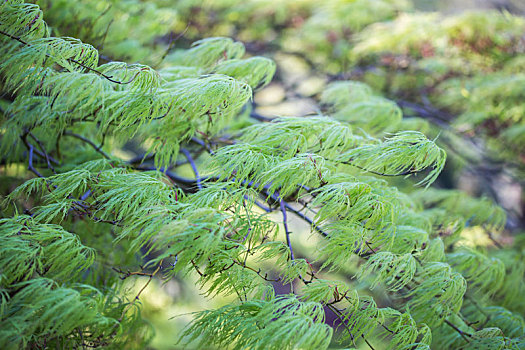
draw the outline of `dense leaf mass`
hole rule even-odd
[[[523,239],[510,226],[506,210],[494,202],[504,195],[476,198],[446,185],[447,153],[461,166],[472,160],[466,146],[475,132],[484,139],[482,159],[512,163],[506,177],[520,176],[524,169],[524,18],[510,14],[486,11],[448,16],[416,12],[407,0],[358,1],[218,1],[206,7],[195,1],[41,1],[5,0],[0,3],[0,312],[0,347],[5,349],[84,348],[148,348],[156,332],[143,315],[142,299],[152,280],[190,285],[209,300],[228,297],[208,308],[199,305],[171,347],[253,349],[325,349],[336,346],[399,349],[525,349],[525,267]],[[274,60],[254,54],[257,44],[270,51],[275,35],[276,59],[286,52],[302,58],[326,78],[323,88],[308,97],[317,104],[315,114],[269,118],[254,111],[253,93],[270,85],[279,71]],[[404,98],[422,95],[422,102]]]

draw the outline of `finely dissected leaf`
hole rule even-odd
[[[367,85],[361,82],[355,81],[340,81],[329,84],[322,93],[321,100],[323,103],[333,105],[337,108],[342,107],[350,103],[362,101],[368,99],[372,94],[372,89]]]
[[[373,288],[380,283],[385,283],[390,291],[398,291],[411,281],[416,273],[417,263],[415,259],[411,254],[397,255],[387,252],[379,252],[372,255],[360,269],[356,277],[361,280],[365,279],[374,273],[376,275],[371,284],[370,288]]]
[[[436,207],[443,208],[448,216],[460,216],[469,226],[484,225],[494,229],[502,228],[506,220],[506,215],[504,211],[500,206],[496,205],[490,200],[482,198],[475,200],[459,190],[442,190],[428,189],[424,191],[417,191],[412,194],[412,197],[418,200],[426,207]]]
[[[268,84],[272,79],[276,69],[276,65],[272,60],[262,57],[253,57],[245,60],[237,59],[231,59],[220,63],[213,69],[213,73],[224,74],[245,82],[253,89],[262,87]]]
[[[304,297],[309,301],[318,302],[322,302],[327,303],[333,300],[338,300],[342,298],[351,298],[353,299],[357,298],[357,294],[355,290],[351,291],[347,284],[341,281],[334,281],[317,279],[311,283],[307,284],[302,291]]]
[[[455,270],[460,271],[469,284],[469,287],[479,288],[488,292],[493,291],[497,291],[501,286],[505,277],[505,266],[498,258],[489,258],[477,251],[464,247],[459,249],[455,253],[447,254],[447,260]]]
[[[93,264],[95,257],[95,251],[83,245],[75,234],[65,231],[61,226],[37,223],[33,218],[26,216],[21,216],[10,219],[0,219],[0,230],[2,238],[0,245],[0,263],[2,273],[5,277],[2,282],[6,286],[12,283],[31,279],[35,273],[44,276],[53,278],[57,280],[66,280],[82,273]]]
[[[242,57],[245,51],[244,47],[240,42],[235,42],[229,38],[217,37],[215,38],[208,38],[195,42],[189,50],[180,51],[176,51],[171,55],[167,57],[166,61],[174,65],[188,66],[207,67],[213,66],[225,59],[236,59]]]
[[[39,278],[14,285],[20,290],[9,301],[0,321],[1,326],[0,341],[4,344],[18,344],[25,346],[34,336],[41,337],[61,337],[72,333],[75,328],[86,329],[90,327],[114,325],[115,320],[108,319],[99,314],[95,299],[83,295],[76,290],[57,286],[51,279]]]
[[[339,152],[355,145],[361,137],[354,136],[350,127],[328,117],[318,116],[319,117],[299,118],[290,117],[276,118],[271,123],[265,124],[257,124],[243,130],[242,140],[248,143],[275,149],[273,151],[278,151],[286,158],[290,158],[298,153],[315,152],[320,155],[327,156],[331,156],[339,154]]]
[[[372,188],[368,183],[354,182],[341,182],[324,186],[312,192],[315,196],[312,205],[321,207],[315,217],[317,222],[322,223],[336,219],[340,219],[349,222],[363,222],[365,227],[373,227],[381,221],[389,217],[393,217],[392,205],[387,198],[372,192]]]
[[[355,148],[339,156],[337,160],[341,162],[346,162],[350,164],[372,172],[376,172],[381,174],[394,175],[410,174],[431,167],[432,169],[429,173],[419,184],[423,184],[430,185],[437,177],[445,165],[446,155],[445,151],[437,146],[434,141],[429,140],[422,134],[418,132],[400,132],[388,138],[383,142],[372,143]]]
[[[441,324],[447,316],[460,310],[467,285],[465,279],[458,273],[453,271],[451,267],[445,263],[433,262],[424,265],[416,280],[417,285],[410,291],[406,295],[411,298],[407,305],[413,317],[421,323],[425,323],[432,327]]]
[[[231,346],[235,349],[251,348],[256,349],[280,349],[309,348],[324,349],[328,348],[332,335],[332,329],[324,323],[324,313],[321,305],[313,302],[301,302],[294,296],[280,296],[269,300],[249,301],[238,304],[226,306],[220,309],[197,313],[196,317],[190,326],[185,331],[185,335],[190,340],[197,340],[200,346],[214,345],[219,346]]]

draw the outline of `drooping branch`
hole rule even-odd
[[[136,79],[143,69],[138,71],[134,76],[127,81],[120,81],[112,79],[112,76],[109,76],[97,70],[90,67],[75,59],[71,58],[67,58],[67,61],[71,62],[87,70],[100,76],[113,83],[123,85],[130,84]],[[1,30],[0,29],[0,34],[1,34],[19,42],[24,45],[29,47],[33,45],[23,40],[19,37],[10,34]],[[47,57],[52,57],[50,54],[46,54]],[[61,64],[56,63],[59,65]],[[61,67],[64,68],[66,67]]]

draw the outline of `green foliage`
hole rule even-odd
[[[63,280],[76,277],[93,264],[95,258],[93,249],[83,246],[78,237],[57,225],[41,224],[26,216],[21,216],[10,219],[1,219],[0,224],[2,231],[2,242],[0,246],[0,259],[2,266],[2,285],[7,286],[16,281],[22,281],[30,279],[35,274],[44,274],[56,280]]]
[[[172,36],[184,29],[178,19],[193,11],[193,1],[181,1],[174,10],[168,1],[38,1],[41,7],[15,0],[0,3],[0,159],[9,185],[1,187],[0,238],[0,345],[6,348],[147,348],[153,332],[140,313],[143,292],[154,278],[171,284],[190,280],[208,299],[225,296],[239,300],[195,313],[180,338],[182,346],[245,349],[326,349],[338,341],[345,347],[376,343],[395,349],[464,348],[518,348],[523,345],[524,279],[523,247],[474,243],[469,235],[478,230],[494,241],[505,227],[505,211],[488,199],[473,198],[457,190],[429,188],[445,168],[447,154],[433,131],[430,139],[423,132],[429,125],[422,119],[405,117],[399,105],[360,81],[330,82],[316,98],[324,112],[302,117],[279,117],[263,123],[248,118],[253,92],[271,83],[277,66],[269,57],[245,57],[245,44],[222,36],[219,23],[210,23],[216,37],[198,40],[185,50]],[[398,10],[411,8],[405,1],[355,1],[327,4],[286,1],[281,5],[250,1],[235,9],[236,1],[220,1],[210,7],[241,26],[240,35],[256,39],[272,34],[259,28],[272,23],[290,27],[290,8],[312,16],[304,21],[304,36],[314,32],[307,47],[321,47],[340,57],[325,68],[329,71],[343,64],[386,58],[384,51],[413,60],[426,56],[429,45],[442,56],[418,64],[435,69],[430,85],[447,90],[439,104],[463,114],[452,126],[476,128],[491,120],[520,123],[521,76],[491,75],[470,78],[465,89],[462,79],[441,81],[440,59],[473,63],[464,69],[470,74],[511,60],[504,46],[515,47],[522,20],[506,15],[467,14],[441,22],[439,15],[397,15]],[[290,216],[297,215],[311,232],[311,240],[300,235]],[[243,21],[259,12],[271,11],[270,17],[242,28]],[[126,282],[138,275],[147,282],[131,293]],[[509,142],[520,142],[519,126],[508,128]],[[193,34],[203,15],[194,10],[196,19],[187,29]],[[475,38],[477,32],[491,38],[482,48]],[[417,37],[403,25],[407,23],[423,30]],[[520,72],[520,61],[513,61],[507,71]],[[327,52],[312,53],[313,62],[322,61]],[[393,20],[367,27],[376,21]],[[404,130],[415,125],[419,131]]]
[[[392,135],[392,137],[386,138],[384,142],[367,144],[353,149],[340,155],[339,160],[343,162],[348,162],[373,173],[378,173],[388,175],[405,175],[420,171],[429,167],[433,168],[427,176],[419,184],[429,184],[435,181],[445,164],[446,158],[446,153],[436,145],[433,141],[429,140],[419,132],[403,132]]]
[[[519,137],[523,122],[521,116],[522,105],[523,67],[520,63],[524,56],[520,37],[525,27],[525,20],[521,17],[509,14],[486,11],[475,11],[447,17],[434,13],[430,14],[420,13],[399,16],[395,21],[378,23],[357,34],[355,45],[350,51],[356,60],[363,62],[380,61],[382,73],[389,76],[390,83],[386,88],[403,95],[421,88],[431,89],[430,100],[440,107],[453,111],[459,117],[451,124],[458,132],[482,136],[490,142],[489,147],[495,157],[509,158],[524,152]],[[396,72],[400,68],[407,70],[406,74]]]
[[[380,283],[384,283],[388,286],[388,290],[393,291],[397,291],[404,287],[408,283],[412,280],[416,272],[416,261],[413,255],[407,254],[401,256],[397,256],[389,252],[380,252],[373,255],[360,270],[358,277],[359,279],[363,279],[375,272],[376,274],[374,281],[370,283],[370,288],[373,288]]]
[[[332,111],[332,116],[337,119],[345,121],[357,127],[364,128],[368,131],[374,133],[389,131],[396,131],[402,119],[402,112],[396,103],[379,96],[374,96],[369,86],[360,82],[351,81],[347,82],[337,82],[329,84],[323,92],[321,98],[321,102],[331,107]]]
[[[495,73],[463,79],[452,79],[439,85],[439,88],[442,92],[438,103],[442,106],[458,112],[459,116],[455,121],[455,125],[459,130],[481,132],[491,137],[498,137],[499,143],[503,143],[504,147],[498,146],[498,142],[493,142],[490,146],[501,148],[512,147],[515,151],[523,152],[522,130],[523,126],[523,113],[525,109],[523,102],[523,86],[525,82],[525,74],[518,72],[514,74],[502,73]]]
[[[97,310],[95,306],[96,301],[72,289],[56,287],[53,281],[48,279],[34,279],[27,282],[23,282],[14,286],[21,289],[14,297],[10,299],[7,308],[2,315],[2,344],[20,344],[25,346],[33,337],[37,339],[47,336],[52,336],[60,338],[72,333],[76,327],[85,327],[98,321],[110,326],[112,321],[101,319],[97,320]],[[13,332],[18,328],[20,332]]]
[[[311,11],[312,15],[307,18],[303,26],[296,29],[293,36],[284,38],[284,45],[290,46],[294,50],[305,52],[311,52],[311,59],[324,65],[324,68],[330,72],[339,71],[341,66],[350,60],[349,50],[352,46],[352,34],[358,32],[377,21],[387,21],[395,17],[396,11],[408,10],[412,7],[409,2],[402,0],[382,0],[371,3],[363,0],[349,1],[340,0],[327,3],[314,2]]]
[[[440,325],[450,314],[459,312],[462,304],[462,300],[466,290],[467,284],[461,274],[456,272],[446,263],[434,262],[426,264],[418,275],[418,287],[408,292],[407,295],[413,298],[406,304],[414,317],[432,327]]]
[[[324,323],[324,314],[321,304],[313,302],[302,302],[294,296],[279,296],[267,300],[249,301],[243,302],[237,305],[229,305],[217,310],[205,311],[198,314],[190,327],[186,330],[185,335],[191,339],[199,339],[199,346],[214,344],[220,347],[231,346],[236,349],[250,348],[261,349],[324,348],[328,347],[332,334],[332,329]]]
[[[348,285],[341,281],[337,281],[325,280],[318,279],[310,283],[306,284],[302,292],[305,299],[309,301],[318,302],[334,300],[338,300],[342,296],[353,299],[357,298],[356,292],[351,290]],[[354,293],[353,297],[348,295],[353,292]]]
[[[172,30],[176,29],[179,18],[177,11],[158,2],[147,2],[143,3],[131,0],[121,1],[114,0],[101,2],[96,0],[85,0],[73,3],[66,0],[55,1],[45,0],[37,0],[36,3],[42,8],[46,9],[46,22],[50,24],[57,36],[64,32],[70,35],[92,43],[99,48],[103,48],[104,52],[111,57],[133,62],[146,61],[150,64],[158,62],[164,53],[163,48],[156,45],[155,40],[160,36],[166,35]],[[76,25],[70,25],[73,19]]]
[[[500,206],[495,206],[493,202],[485,198],[478,199],[474,200],[461,192],[456,190],[441,190],[429,189],[425,191],[416,191],[411,195],[426,208],[432,208],[434,214],[446,216],[450,222],[459,227],[468,226],[481,226],[490,230],[494,229],[498,230],[502,228],[506,220],[506,215]],[[442,222],[436,221],[436,223],[442,224]],[[455,238],[450,236],[449,240]]]
[[[357,222],[365,222],[366,227],[373,227],[390,214],[392,214],[392,209],[391,204],[375,191],[371,185],[366,183],[361,183],[356,179],[348,179],[355,181],[340,182],[332,184],[328,184],[314,191],[315,197],[311,204],[320,207],[315,217],[317,223],[329,222],[336,214],[344,219],[346,223]],[[373,212],[369,212],[371,207],[374,207]]]
[[[462,248],[447,256],[447,261],[458,271],[462,274],[469,283],[469,287],[479,288],[488,292],[492,291],[494,292],[498,290],[503,282],[505,274],[505,268],[503,264],[499,259],[493,258],[488,258],[480,252],[470,249]]]
[[[9,303],[3,304],[0,337],[0,342],[10,349],[18,346],[45,347],[74,346],[80,342],[94,346],[101,346],[100,340],[119,333],[122,339],[127,339],[122,331],[118,329],[118,321],[114,318],[108,317],[111,313],[112,302],[103,300],[103,296],[91,287],[78,285],[76,289],[60,287],[52,280],[45,278],[36,278],[29,281],[17,283],[12,286],[19,291],[9,299]],[[137,318],[131,317],[126,324],[126,333],[132,330],[136,332],[138,348],[149,338],[148,331],[142,331],[143,325],[133,325],[132,320]]]

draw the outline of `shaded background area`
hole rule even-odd
[[[444,0],[440,1],[428,0],[415,0],[414,4],[418,9],[428,11],[441,11],[447,13],[451,13],[475,9],[493,9],[502,10],[521,15],[525,13],[525,3],[519,0],[467,0],[463,1],[459,0]]]

